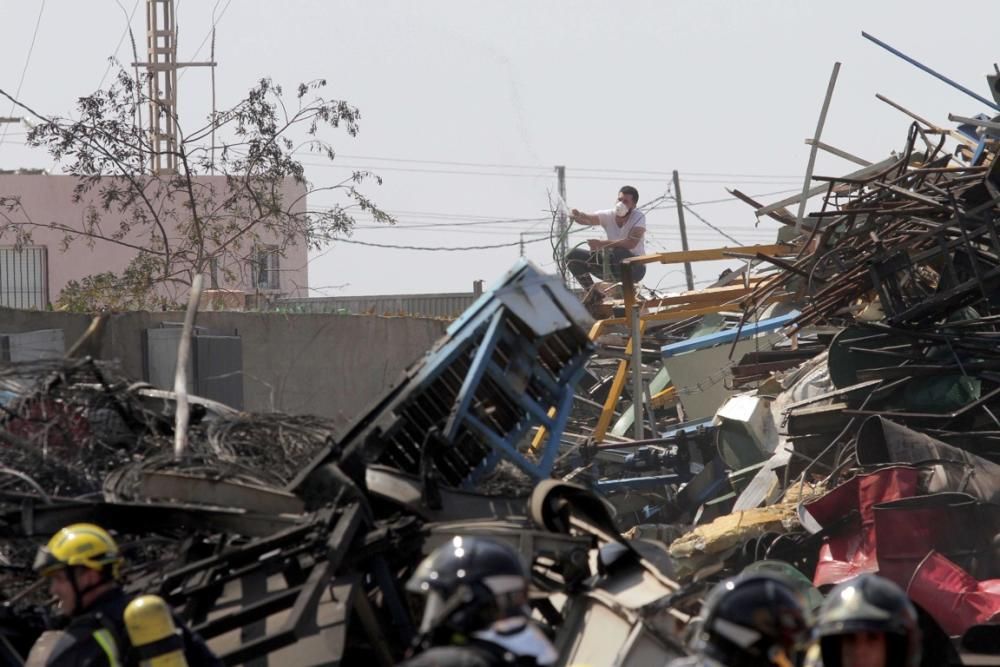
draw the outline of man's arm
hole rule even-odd
[[[590,214],[582,212],[576,209],[571,209],[570,218],[577,223],[590,226],[596,226],[601,224],[597,214]]]
[[[629,250],[634,249],[639,243],[644,236],[645,232],[645,227],[635,227],[629,233],[628,237],[615,241],[588,241],[592,250],[596,250],[606,248],[623,248]]]

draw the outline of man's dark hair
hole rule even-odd
[[[622,187],[619,191],[622,195],[623,194],[630,196],[633,200],[633,204],[637,206],[639,199],[639,195],[637,190],[635,187],[628,185]]]

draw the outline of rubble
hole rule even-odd
[[[623,657],[623,664],[642,664],[650,649],[667,658],[684,654],[680,634],[689,616],[661,602],[677,591],[664,544],[621,538],[605,503],[584,486],[546,481],[561,466],[558,436],[570,415],[574,386],[592,352],[586,311],[561,283],[524,262],[472,309],[368,412],[344,430],[316,417],[241,413],[196,399],[184,458],[172,456],[173,394],[130,383],[111,366],[87,359],[7,368],[4,449],[14,483],[0,488],[0,529],[4,536],[4,566],[0,580],[5,618],[0,644],[11,655],[22,655],[44,626],[48,602],[29,568],[35,547],[63,525],[82,520],[98,523],[117,533],[127,557],[126,589],[160,594],[230,664],[396,663],[418,627],[402,585],[425,554],[454,535],[480,534],[511,542],[534,565],[535,585],[544,593],[532,602],[559,647],[581,660],[602,662],[608,651]],[[531,447],[530,431],[541,424],[557,436],[548,447]],[[594,641],[593,627],[608,632],[614,623],[623,646]]]
[[[510,543],[533,565],[533,611],[561,651],[561,664],[649,664],[682,655],[704,592],[716,581],[744,570],[780,571],[817,607],[827,589],[862,572],[877,572],[901,585],[921,608],[930,664],[960,664],[969,649],[992,654],[982,625],[1000,623],[1000,290],[1000,145],[990,121],[965,118],[956,132],[915,117],[895,154],[840,176],[814,176],[808,215],[788,212],[804,195],[765,205],[736,192],[757,214],[782,224],[778,244],[663,253],[628,261],[665,264],[734,259],[743,264],[704,290],[662,295],[626,282],[596,322],[561,281],[522,261],[461,316],[389,392],[347,427],[311,416],[242,413],[196,398],[184,459],[171,455],[173,395],[125,379],[113,365],[85,358],[0,368],[0,591],[9,628],[0,633],[0,650],[22,654],[43,626],[46,602],[27,568],[35,545],[66,523],[85,518],[118,532],[129,555],[128,588],[162,594],[231,664],[369,662],[390,665],[402,656],[418,625],[401,584],[428,551],[456,535],[486,535]]]

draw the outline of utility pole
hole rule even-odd
[[[149,116],[149,127],[151,150],[150,168],[154,174],[171,174],[177,172],[178,135],[176,122],[177,116],[177,70],[182,67],[215,66],[215,61],[181,63],[177,62],[177,30],[175,22],[174,0],[147,0],[147,63],[133,63],[134,67],[146,66],[148,77]]]
[[[673,169],[673,187],[677,209],[679,226],[682,249],[685,253],[689,250],[684,217],[684,210],[678,171]],[[690,262],[684,262],[687,287],[688,291],[694,291],[694,286],[692,268]]]
[[[565,166],[556,166],[555,169],[557,176],[557,191],[559,200],[557,223],[558,234],[556,248],[556,262],[560,272],[561,277],[565,282],[566,276],[566,270],[565,257],[568,250],[566,198]]]

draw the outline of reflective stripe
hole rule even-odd
[[[92,635],[94,639],[107,655],[109,667],[123,667],[120,661],[118,647],[110,631],[106,629],[100,629],[95,631]]]

